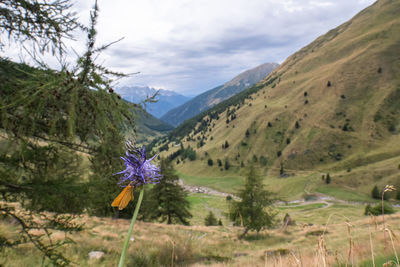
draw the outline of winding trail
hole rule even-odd
[[[299,200],[295,200],[287,202],[280,201],[276,203],[278,207],[279,206],[287,206],[287,204],[296,204],[289,207],[298,207],[321,203],[326,205],[315,209],[323,209],[331,207],[335,203],[341,203],[351,205],[363,205],[369,204],[365,202],[347,201],[324,195],[320,193],[315,194],[315,199],[311,200],[307,200],[303,199]],[[218,191],[214,189],[208,187],[200,186],[193,186],[184,184],[183,180],[179,178],[179,184],[187,191],[191,193],[199,193],[216,196],[225,197],[230,196],[237,201],[241,199],[236,195]]]

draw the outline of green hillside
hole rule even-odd
[[[158,119],[149,113],[143,110],[137,109],[136,120],[136,133],[135,138],[138,143],[142,143],[147,144],[155,138],[159,138],[168,134],[174,127]]]
[[[373,184],[383,185],[389,182],[400,185],[400,16],[400,1],[379,1],[361,12],[349,21],[323,35],[291,56],[261,82],[211,109],[184,123],[174,130],[169,137],[158,141],[157,146],[163,150],[162,156],[170,156],[180,148],[179,143],[185,148],[190,147],[196,151],[196,160],[183,159],[175,154],[171,157],[180,162],[176,167],[183,174],[205,179],[217,180],[243,176],[249,164],[254,164],[266,177],[265,181],[273,189],[292,197],[299,196],[306,191],[320,191],[321,175],[331,171],[333,175],[331,189],[352,191],[357,190],[367,196]],[[226,159],[230,165],[227,171],[224,165]],[[213,166],[209,166],[208,159],[213,159]],[[224,191],[231,189],[213,186]],[[294,192],[287,194],[289,186]],[[217,166],[218,159],[222,162],[222,166]],[[219,183],[209,182],[210,187]]]
[[[172,125],[177,126],[182,123],[182,122],[195,116],[202,112],[204,112],[221,102],[243,91],[261,80],[278,66],[280,66],[276,63],[265,63],[252,69],[246,71],[238,75],[228,82],[222,85],[218,86],[199,95],[179,106],[169,111],[160,119]]]

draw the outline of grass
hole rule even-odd
[[[354,190],[342,188],[332,185],[321,185],[316,188],[315,191],[316,192],[320,193],[337,198],[338,199],[349,201],[360,202],[374,202],[374,200],[368,195],[363,194]]]
[[[296,224],[283,231],[279,222],[274,229],[262,231],[258,234],[252,232],[243,240],[238,240],[238,236],[244,229],[240,227],[222,226],[207,227],[199,225],[185,226],[138,222],[133,233],[135,241],[130,243],[128,266],[198,266],[273,266],[274,261],[277,266],[296,266],[294,256],[301,260],[304,266],[314,266],[317,260],[315,256],[318,251],[317,244],[321,234],[325,232],[324,239],[328,253],[326,256],[327,266],[345,266],[348,254],[349,234],[347,224],[351,224],[351,237],[353,241],[353,259],[357,266],[371,266],[371,260],[369,242],[369,227],[373,240],[376,267],[384,260],[383,246],[382,221],[381,217],[376,218],[378,227],[367,217],[362,214],[362,206],[355,206],[335,203],[328,208],[322,203],[306,204],[300,209],[295,206],[285,206],[284,212],[290,213]],[[77,243],[65,246],[62,252],[78,266],[114,266],[118,262],[120,250],[127,230],[129,226],[129,220],[102,218],[83,216],[77,221],[85,223],[85,229],[80,233],[70,235]],[[41,255],[29,245],[25,245],[16,250],[6,248],[0,252],[0,264],[7,266],[29,266],[41,264]],[[204,202],[211,206],[220,205],[221,199],[200,194],[193,194],[189,196],[193,207],[200,208]],[[397,236],[400,232],[400,227],[397,222],[400,218],[400,214],[386,216],[386,222]],[[12,234],[17,229],[16,225],[3,219],[0,223],[0,234]],[[88,260],[88,253],[94,250],[106,252],[101,260]],[[398,251],[400,247],[399,241],[395,240],[393,244]],[[54,233],[55,238],[62,238],[60,234]],[[393,253],[390,245],[389,256]]]
[[[244,179],[240,177],[209,177],[205,176],[203,177],[199,176],[195,176],[184,174],[178,171],[178,176],[183,180],[185,184],[189,185],[198,186],[203,186],[207,187],[223,192],[231,193],[235,193],[244,183]]]
[[[229,225],[229,221],[227,217],[228,207],[228,203],[224,197],[217,196],[213,196],[199,193],[194,193],[187,196],[191,206],[191,212],[193,216],[190,222],[193,225],[204,225],[204,218],[208,215],[209,211],[213,212],[217,219],[221,219],[223,225]]]

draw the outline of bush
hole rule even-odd
[[[230,168],[230,164],[228,158],[225,159],[224,169],[227,170]]]
[[[325,180],[326,184],[330,184],[331,182],[331,178],[329,173],[328,173]]]
[[[375,185],[371,192],[371,194],[372,198],[377,199],[381,199],[381,197],[378,187]]]
[[[327,83],[327,87],[330,87],[331,86],[331,82],[329,80]]]
[[[366,206],[364,214],[367,215],[371,214],[375,216],[382,215],[382,206],[379,202],[377,205],[373,206],[372,206],[369,204]],[[391,214],[395,213],[394,209],[393,208],[390,204],[386,203],[384,203],[384,214]]]
[[[205,226],[214,226],[218,225],[218,223],[216,218],[212,211],[209,211],[209,214],[206,216],[205,221]]]
[[[213,166],[213,160],[212,159],[208,159],[208,162],[207,162],[209,166]]]

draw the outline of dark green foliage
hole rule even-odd
[[[309,103],[308,99],[307,101],[306,99],[304,103],[305,105]]]
[[[372,190],[371,193],[372,198],[377,199],[381,199],[381,195],[377,186],[375,185]]]
[[[279,157],[283,154],[282,153],[281,151],[277,151],[277,157]]]
[[[304,92],[304,97],[307,97],[308,95],[307,91]]]
[[[253,167],[251,166],[243,189],[238,192],[238,196],[242,201],[232,201],[230,212],[230,218],[234,223],[236,225],[244,225],[245,230],[241,237],[242,237],[249,231],[254,230],[258,232],[262,229],[273,225],[276,213],[272,210],[271,206],[273,202],[272,194],[268,191],[264,189],[264,186],[260,177],[256,175]]]
[[[205,226],[214,226],[218,225],[218,222],[213,212],[211,211],[208,212],[210,213],[206,216],[205,221]]]
[[[298,121],[296,121],[295,126],[296,129],[300,128],[300,125]]]
[[[179,179],[174,170],[170,162],[163,158],[160,163],[161,173],[163,177],[160,182],[153,187],[150,193],[150,197],[153,201],[149,208],[151,219],[156,219],[162,222],[167,221],[168,224],[176,223],[189,224],[188,218],[189,220],[192,216],[189,211],[190,204],[187,198],[187,194],[181,186],[177,183]]]
[[[280,174],[281,176],[284,175],[285,171],[284,170],[283,164],[281,161],[280,168]]]
[[[219,167],[223,166],[222,165],[222,161],[219,159],[217,159],[218,168]]]
[[[241,161],[241,165],[240,166],[241,168],[245,167],[244,163],[245,162]]]
[[[326,184],[330,184],[331,182],[331,178],[329,173],[327,173],[325,181]]]
[[[342,94],[341,97],[341,99],[346,99],[345,95]]]
[[[32,49],[43,52],[49,49],[54,53],[64,51],[63,38],[72,38],[71,32],[79,26],[77,19],[76,13],[70,11],[71,4],[68,0],[51,1],[53,2],[34,0],[1,0],[0,30],[0,34],[8,37],[0,40],[0,47],[4,45],[3,40],[12,40],[18,43],[28,42],[32,45]]]
[[[268,162],[267,158],[263,156],[260,156],[260,162],[262,166],[266,166]]]
[[[224,169],[227,170],[230,168],[230,164],[228,158],[225,158]]]
[[[213,160],[212,159],[208,159],[207,163],[208,163],[209,166],[213,166]]]
[[[249,129],[247,129],[245,135],[247,139],[250,135]]]
[[[400,200],[400,191],[397,191],[396,198],[398,200]]]
[[[232,199],[232,197],[233,196],[230,195],[226,196],[226,200],[229,201],[233,200]]]
[[[218,221],[218,226],[223,226],[223,224],[220,218]]]
[[[89,214],[99,216],[110,216],[115,213],[110,204],[120,192],[121,188],[117,184],[119,181],[119,177],[114,174],[124,169],[124,165],[120,157],[124,152],[124,138],[120,133],[114,132],[102,140],[99,146],[90,158],[91,164],[91,174],[89,178],[89,197],[88,201],[89,205],[88,210]],[[128,208],[123,211],[125,212],[129,212],[128,217],[133,210]]]
[[[380,66],[378,69],[378,73],[382,73],[382,68]]]
[[[286,139],[286,144],[290,144],[291,143],[291,139],[289,138]]]
[[[186,148],[184,148],[182,142],[179,150],[173,153],[168,156],[168,160],[171,161],[180,156],[182,160],[189,158],[190,161],[192,161],[196,160],[197,154],[196,156],[196,151],[194,150],[189,146]]]
[[[329,80],[327,83],[327,87],[330,87],[331,86],[331,82]]]
[[[255,155],[253,155],[253,161],[255,164],[258,160],[257,156]]]
[[[369,215],[371,214],[375,216],[382,215],[382,205],[383,204],[379,203],[374,206],[371,206],[369,203],[366,207],[364,213],[365,215]],[[384,214],[391,214],[395,213],[394,209],[393,208],[390,204],[386,203],[384,203],[384,207],[383,208]]]
[[[95,28],[97,13],[97,5],[91,13],[91,26],[83,33],[88,36],[87,51],[78,60],[76,66],[63,66],[60,71],[51,70],[44,64],[37,68],[0,59],[0,129],[2,133],[1,142],[5,145],[0,148],[0,197],[2,213],[14,219],[22,229],[17,238],[23,242],[6,241],[15,246],[31,241],[54,265],[68,265],[69,261],[60,254],[57,248],[70,240],[53,242],[50,237],[54,229],[70,232],[79,229],[70,221],[75,217],[71,215],[59,215],[59,213],[82,213],[85,209],[92,211],[97,192],[101,192],[99,210],[110,205],[106,200],[110,191],[119,190],[115,180],[111,183],[100,181],[104,176],[110,178],[112,171],[121,170],[121,163],[117,162],[123,147],[120,136],[122,132],[133,128],[133,106],[121,100],[119,96],[112,92],[110,74],[121,78],[125,75],[112,72],[95,63],[93,58],[106,48],[95,48],[94,43],[96,32]],[[2,1],[2,16],[0,16],[0,31],[11,33],[10,38],[20,42],[27,40],[34,42],[33,50],[52,49],[62,51],[62,37],[68,37],[69,30],[76,28],[74,15],[66,9],[70,6],[69,1],[54,1],[50,4],[46,1],[17,1]],[[93,175],[90,179],[90,186],[81,175],[84,170],[82,155],[89,155],[92,159],[90,167]],[[19,201],[26,210],[21,210],[18,215],[8,210],[8,202]],[[32,228],[40,231],[45,230],[48,236],[42,235],[32,236],[27,231]],[[52,211],[51,215],[40,211]]]
[[[221,146],[225,149],[227,149],[229,146],[229,144],[227,140],[226,140],[224,144]]]
[[[272,125],[269,121],[267,125],[268,127],[272,127]]]

